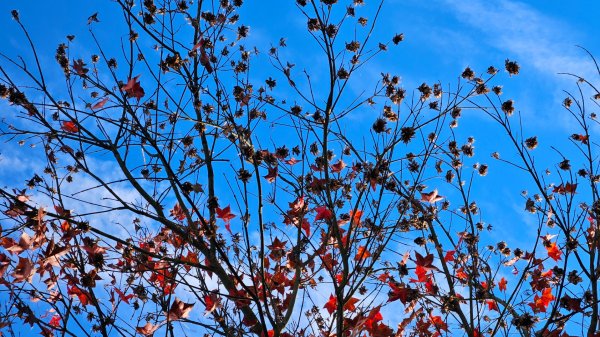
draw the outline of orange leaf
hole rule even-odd
[[[365,246],[360,246],[358,249],[357,253],[354,258],[355,261],[360,261],[364,259],[368,258],[372,255],[371,254],[367,249]]]
[[[550,256],[553,260],[557,261],[561,259],[561,255],[562,253],[556,244],[556,242],[552,243],[546,247],[549,258]]]
[[[437,330],[446,331],[448,331],[448,327],[446,323],[444,322],[440,316],[430,316],[430,321],[434,326]]]
[[[359,299],[352,297],[345,303],[343,309],[345,310],[354,312],[356,308],[356,303],[360,302],[359,301]]]

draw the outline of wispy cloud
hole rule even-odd
[[[471,1],[467,2],[444,0],[455,16],[482,36],[482,42],[496,48],[514,55],[521,63],[530,65],[541,72],[549,74],[564,72],[587,75],[594,73],[593,61],[575,46],[583,39],[583,33],[577,31],[564,22],[546,15],[540,11],[522,2],[510,1],[491,2],[487,1]]]

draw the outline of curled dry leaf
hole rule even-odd
[[[154,325],[149,322],[147,322],[144,326],[140,327],[137,327],[136,330],[139,333],[145,336],[150,336],[161,326],[159,325]]]
[[[194,303],[186,303],[177,298],[176,298],[167,314],[167,319],[170,321],[178,320],[183,318],[187,318],[194,305]]]

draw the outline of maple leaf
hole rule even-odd
[[[354,297],[352,297],[344,304],[343,309],[349,311],[354,312],[356,309],[356,305],[359,301],[360,300]]]
[[[191,266],[188,264],[197,264],[199,263],[198,254],[195,253],[189,250],[187,256],[183,256],[179,259],[183,262],[187,264],[183,265],[186,270],[187,271],[191,270]]]
[[[555,186],[553,189],[553,193],[556,193],[564,195],[565,194],[574,194],[576,193],[577,185],[579,184],[576,184],[566,183],[566,185],[560,184],[559,186]]]
[[[118,294],[120,299],[127,304],[129,304],[129,301],[130,299],[135,297],[135,294],[131,293],[133,294],[126,295],[119,289],[115,287],[114,289],[117,294]]]
[[[217,294],[212,293],[204,296],[205,305],[206,307],[205,316],[211,313],[217,309],[221,307],[221,303],[220,299]]]
[[[354,258],[355,261],[361,261],[361,260],[369,258],[371,255],[371,254],[368,249],[364,246],[359,246],[356,254]]]
[[[499,290],[505,292],[507,289],[507,280],[503,277],[502,277],[498,284]]]
[[[93,110],[95,110],[102,109],[107,102],[109,101],[109,97],[105,97],[105,98],[95,104],[90,108]]]
[[[80,130],[79,129],[76,123],[72,121],[64,121],[62,124],[61,129],[66,132],[71,133],[76,133]]]
[[[534,302],[528,304],[532,309],[535,312],[546,312],[546,310],[550,303],[554,300],[554,296],[552,294],[552,289],[550,288],[545,288],[542,292],[542,296],[538,296],[537,293],[534,297]]]
[[[194,305],[194,303],[186,303],[176,298],[167,314],[167,320],[171,321],[178,320],[183,318],[187,318]]]
[[[8,268],[8,267],[11,263],[10,257],[9,259],[8,256],[2,253],[0,255],[0,279],[2,279],[4,275],[4,274]]]
[[[324,306],[324,308],[329,312],[327,313],[332,314],[336,309],[337,305],[337,301],[336,297],[332,294],[329,299]]]
[[[332,164],[331,167],[331,172],[336,173],[338,173],[346,167],[346,164],[340,159],[336,164]]]
[[[121,88],[122,91],[125,91],[128,97],[133,97],[137,98],[138,102],[145,94],[145,92],[138,81],[137,81],[140,76],[140,75],[136,76],[136,77],[128,79],[128,82],[123,86]]]
[[[444,199],[444,197],[440,195],[438,195],[438,191],[439,190],[435,189],[433,191],[428,193],[422,192],[421,193],[421,200],[422,202],[426,202],[432,204],[443,199]]]
[[[82,76],[86,75],[89,70],[90,69],[85,68],[86,64],[84,63],[82,59],[78,59],[73,61],[73,69],[75,70],[76,74]]]
[[[150,336],[161,326],[159,325],[154,325],[149,322],[147,322],[146,325],[145,325],[141,327],[136,327],[136,331],[141,334],[145,336]]]
[[[54,314],[48,324],[53,327],[55,328],[59,328],[60,327],[60,323],[61,319],[60,315],[56,314],[55,315]]]
[[[316,207],[315,210],[317,213],[316,218],[315,216],[315,221],[324,220],[328,220],[332,218],[333,214],[326,206],[318,206],[320,207]]]
[[[389,282],[388,285],[389,285],[391,289],[389,293],[388,294],[388,302],[392,302],[398,300],[398,299],[404,304],[406,304],[409,299],[409,297],[412,297],[413,290],[409,287],[405,287],[404,285],[393,282]]]
[[[91,299],[89,294],[87,291],[83,290],[76,286],[71,287],[67,289],[67,294],[70,296],[74,296],[78,298],[82,305],[86,305],[90,304],[90,299]]]
[[[465,282],[467,281],[468,277],[467,273],[465,272],[463,267],[460,267],[460,268],[456,270],[456,274],[455,275],[460,281]]]
[[[430,321],[433,325],[438,331],[448,331],[448,327],[446,322],[444,322],[440,316],[436,316],[430,315]]]
[[[263,177],[270,183],[274,182],[275,180],[278,176],[278,169],[276,166],[272,168],[269,167],[268,170],[268,174]]]
[[[427,271],[432,270],[438,270],[437,267],[433,266],[432,264],[434,259],[434,255],[433,254],[429,254],[424,257],[417,252],[415,252],[415,263],[418,267],[422,267],[423,268]]]
[[[446,255],[445,253],[444,261],[446,262],[450,262],[455,261],[454,254],[455,254],[455,250],[449,250],[451,251],[447,251]]]
[[[361,210],[355,210],[357,211],[351,210],[349,213],[350,216],[352,220],[352,224],[356,226],[360,226],[361,222],[361,218],[363,214],[363,211]]]
[[[280,241],[277,236],[272,242],[270,246],[269,244],[267,247],[268,248],[271,250],[284,250],[286,245],[287,241]]]
[[[554,242],[547,246],[546,247],[547,253],[549,257],[556,261],[561,260],[561,256],[562,252],[561,251],[558,247],[556,243],[557,242]]]
[[[229,204],[228,206],[222,209],[218,207],[215,210],[217,214],[217,218],[221,219],[227,223],[231,222],[229,221],[236,217],[236,215],[232,214],[231,211]]]
[[[175,219],[179,221],[183,221],[186,217],[185,213],[179,203],[176,203],[172,210],[170,210],[170,215]]]
[[[384,319],[380,311],[380,306],[377,306],[370,311],[364,324],[365,328],[370,331],[372,331],[377,328],[377,323]]]
[[[488,307],[488,311],[489,310],[499,311],[498,305],[497,305],[496,301],[489,299],[488,300],[487,298],[486,303]]]

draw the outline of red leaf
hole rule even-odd
[[[430,321],[438,331],[448,331],[448,327],[446,323],[444,322],[440,316],[430,316]]]
[[[61,129],[66,132],[71,133],[76,133],[80,130],[79,129],[75,122],[71,121],[66,121],[62,123]]]
[[[556,193],[564,195],[565,194],[574,194],[576,193],[577,185],[579,184],[575,184],[567,183],[566,185],[560,184],[559,186],[555,186],[553,190],[553,193]]]
[[[446,253],[444,259],[445,262],[450,262],[455,260],[454,255],[455,254],[455,250],[451,250]]]
[[[217,295],[217,294],[212,293],[209,295],[205,295],[204,298],[206,308],[205,315],[207,315],[212,312],[221,307],[220,299]]]
[[[13,278],[13,283],[17,283],[26,281],[30,283],[32,279],[36,270],[34,267],[34,265],[30,259],[20,257],[17,266],[15,266],[12,274]]]
[[[120,299],[124,302],[128,304],[130,299],[135,297],[135,294],[131,293],[133,294],[126,295],[119,289],[115,287],[114,289],[117,294],[118,294]]]
[[[205,67],[206,70],[209,74],[213,72],[214,69],[213,68],[210,61],[210,58],[204,49],[203,47],[201,50],[201,54],[200,61],[201,65]]]
[[[534,298],[534,302],[528,304],[532,309],[535,312],[546,312],[546,310],[552,300],[554,300],[554,296],[552,294],[552,289],[550,288],[546,288],[542,291],[542,295],[541,297],[536,294]]]
[[[60,315],[56,314],[51,318],[51,319],[48,324],[53,327],[56,328],[60,327],[60,323],[61,319]]]
[[[175,219],[179,221],[183,221],[186,217],[185,213],[181,207],[179,203],[176,203],[172,210],[170,210],[170,215]]]
[[[436,267],[432,265],[434,257],[433,254],[429,254],[424,257],[417,252],[415,252],[415,257],[416,259],[415,264],[424,268],[427,270],[437,270],[437,268]]]
[[[352,220],[352,224],[355,226],[359,226],[361,223],[361,219],[363,212],[362,210],[358,210],[354,211],[350,210],[349,215],[350,215]]]
[[[276,167],[272,167],[274,168],[268,168],[268,174],[263,177],[270,183],[274,182],[275,180],[278,176],[278,168]]]
[[[231,210],[229,204],[228,206],[222,209],[218,207],[216,208],[217,218],[221,219],[227,223],[232,219],[236,217],[235,215],[231,213]]]
[[[335,296],[331,294],[329,299],[324,306],[325,309],[331,314],[336,310],[337,304],[337,300]]]
[[[333,214],[326,206],[319,206],[321,207],[316,207],[315,209],[317,213],[316,218],[315,216],[315,221],[324,220],[330,220],[328,219],[332,218]]]
[[[499,290],[505,292],[507,288],[506,286],[507,284],[507,280],[503,277],[502,277],[498,285],[499,286]]]
[[[498,305],[497,305],[496,301],[489,299],[485,301],[488,307],[488,311],[489,310],[499,311]]]
[[[88,305],[90,302],[90,296],[88,292],[84,290],[83,290],[76,286],[71,287],[67,289],[67,294],[70,296],[77,296],[82,305]]]
[[[121,91],[125,91],[128,96],[129,97],[133,97],[137,98],[138,102],[145,94],[145,92],[138,81],[137,81],[140,76],[140,75],[136,76],[136,77],[128,79],[128,83],[121,87]]]
[[[388,294],[388,302],[391,302],[395,301],[399,299],[403,304],[406,304],[408,300],[409,295],[412,291],[412,289],[403,285],[395,283],[396,282],[389,282],[388,285],[390,286],[391,290]]]

